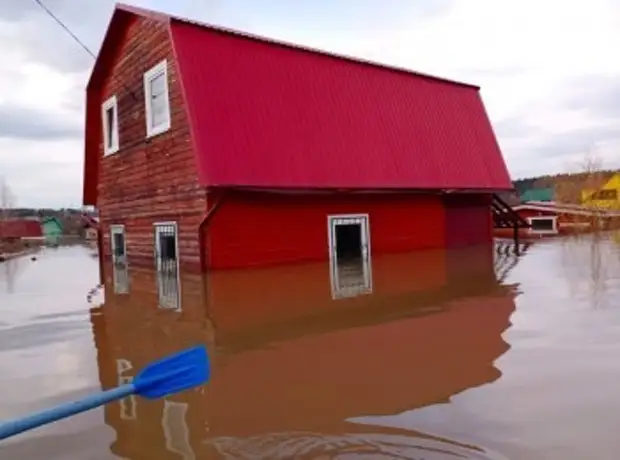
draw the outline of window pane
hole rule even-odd
[[[161,124],[166,122],[168,118],[168,105],[165,96],[161,95],[156,97],[152,98],[151,103],[151,121],[153,126],[157,126]]]
[[[593,194],[592,199],[597,200],[613,200],[617,199],[617,190],[615,189],[606,189],[604,190],[600,190]]]
[[[154,96],[162,95],[164,93],[165,89],[165,74],[162,73],[151,80],[151,95]]]
[[[165,86],[166,82],[164,72],[151,80],[150,85],[151,109],[151,123],[153,127],[167,123],[169,114],[168,102],[166,98]]]
[[[113,237],[114,243],[114,255],[117,256],[124,256],[125,246],[124,238],[124,234],[120,233],[114,233]]]
[[[531,222],[531,228],[534,230],[545,231],[549,231],[553,230],[553,219],[533,219]]]
[[[114,137],[114,132],[116,128],[114,124],[114,110],[112,106],[106,110],[106,143],[107,147],[111,147],[113,145]]]
[[[175,233],[171,234],[164,234],[160,235],[160,246],[161,256],[162,261],[176,260],[176,248]]]

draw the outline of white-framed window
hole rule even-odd
[[[167,61],[165,59],[144,73],[145,112],[147,137],[155,136],[169,130],[171,125],[171,120],[168,81]]]
[[[530,217],[527,219],[530,226],[529,232],[533,234],[558,234],[557,225],[557,216],[538,216],[536,217]]]
[[[118,112],[117,99],[115,95],[113,95],[105,101],[102,105],[103,142],[104,148],[104,155],[109,155],[119,151],[119,139],[118,116]]]

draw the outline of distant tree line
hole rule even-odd
[[[596,189],[600,187],[619,171],[614,170],[605,169],[586,168],[586,170],[575,173],[563,173],[525,178],[513,181],[515,192],[503,194],[503,198],[512,204],[516,202],[520,196],[528,190],[535,189],[553,188],[555,193],[556,201],[571,203],[578,203],[581,199],[581,191],[585,189]]]
[[[67,208],[54,209],[52,208],[13,208],[8,210],[11,216],[15,218],[42,217],[62,217],[74,215],[80,216],[84,214],[81,209]]]
[[[513,181],[513,185],[519,195],[523,194],[526,190],[533,189],[556,187],[560,184],[573,184],[577,186],[590,182],[595,174],[599,180],[607,181],[610,177],[618,171],[611,170],[600,170],[598,171],[586,171],[575,173],[566,173],[551,175],[543,175],[535,177],[521,179]],[[593,182],[592,186],[597,186]]]

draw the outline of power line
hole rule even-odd
[[[41,0],[34,0],[42,9],[70,35],[84,50],[94,58],[96,58],[95,54],[70,30],[68,26],[63,23]]]
[[[76,42],[94,59],[96,60],[96,55],[78,38],[76,34],[72,32],[70,28],[61,20],[44,4],[42,0],[34,0],[35,3],[39,5],[48,16],[49,16],[69,34],[73,39]],[[111,77],[116,80],[131,96],[134,100],[138,100],[136,94],[123,82],[119,80],[117,76]]]

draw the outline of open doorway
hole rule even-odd
[[[178,228],[176,222],[154,223],[155,235],[155,255],[157,278],[157,283],[159,302],[159,307],[167,309],[177,310],[181,310],[180,279],[180,269],[178,253]]]
[[[348,224],[335,225],[335,247],[338,260],[342,263],[358,261],[362,258],[362,226],[358,223],[346,223]]]
[[[328,225],[330,260],[330,269],[333,298],[349,297],[371,292],[370,244],[368,215],[361,215],[342,215],[328,216]]]

